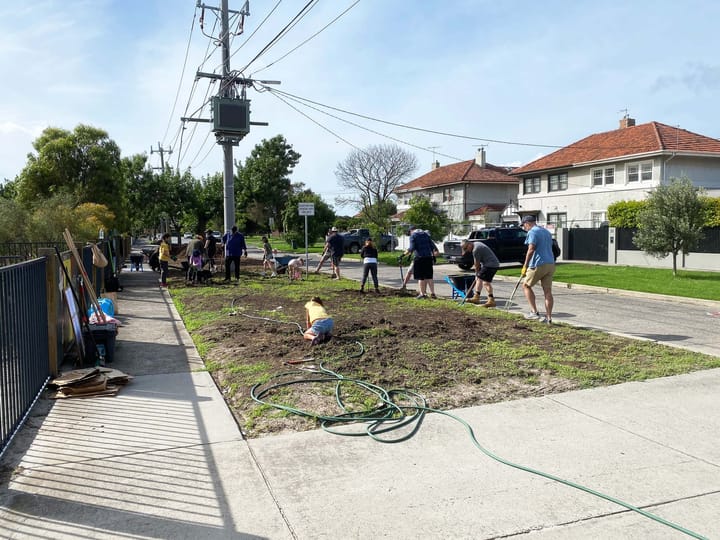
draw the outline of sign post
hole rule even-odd
[[[304,216],[305,234],[305,252],[306,274],[306,279],[309,272],[308,247],[308,216],[314,216],[314,202],[299,202],[298,205],[298,216]]]

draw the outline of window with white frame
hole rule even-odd
[[[548,176],[548,188],[550,192],[555,191],[560,191],[568,189],[568,177],[566,172],[561,173],[553,174]]]
[[[606,212],[592,212],[591,215],[592,227],[596,228],[600,227],[607,222],[606,216]]]
[[[592,185],[595,186],[611,185],[614,184],[614,167],[608,167],[610,168],[594,169],[592,172]]]
[[[640,173],[642,181],[648,181],[652,180],[652,163],[642,163],[640,167]]]
[[[541,189],[540,177],[524,178],[523,183],[523,194],[536,193],[540,193]]]
[[[567,213],[548,213],[547,220],[548,224],[554,224],[556,228],[567,228]]]
[[[652,180],[652,162],[646,162],[648,163],[632,164],[628,165],[627,170],[627,182],[635,182],[639,180],[648,181]]]

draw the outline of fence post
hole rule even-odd
[[[48,365],[49,371],[52,376],[58,376],[59,361],[58,354],[59,347],[58,344],[58,326],[62,318],[59,312],[60,304],[60,294],[59,267],[55,249],[41,248],[38,251],[39,256],[46,258],[46,295],[48,335]]]

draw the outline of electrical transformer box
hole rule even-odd
[[[212,100],[213,122],[213,131],[221,133],[228,136],[239,135],[245,135],[249,133],[250,122],[249,117],[250,101],[246,99],[223,97],[216,96]]]

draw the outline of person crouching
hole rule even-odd
[[[331,339],[331,335],[334,325],[334,321],[328,314],[323,304],[322,300],[318,297],[312,297],[310,301],[305,304],[306,316],[306,324],[307,328],[303,335],[304,339],[311,341],[311,345],[315,345]]]

